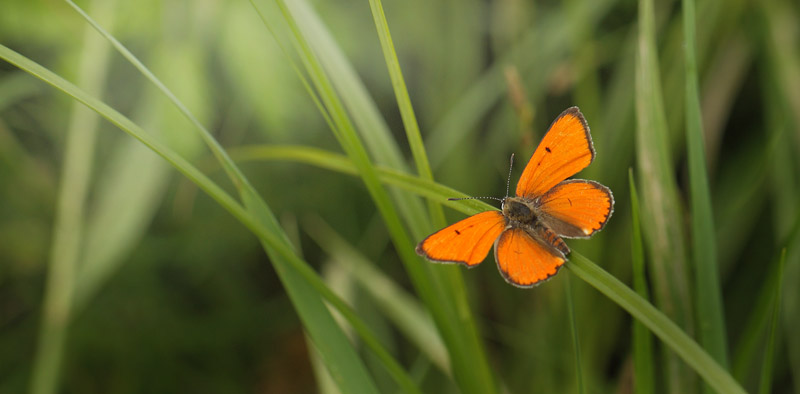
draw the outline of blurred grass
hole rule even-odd
[[[583,254],[620,281],[649,284],[657,306],[681,328],[664,333],[661,323],[647,323],[660,337],[653,350],[674,349],[691,367],[677,370],[671,359],[646,357],[658,392],[701,389],[690,369],[730,392],[737,386],[690,338],[705,344],[702,307],[723,316],[733,375],[749,392],[769,384],[772,392],[798,392],[800,378],[799,297],[790,284],[800,279],[798,179],[800,141],[798,4],[789,0],[697,2],[696,34],[691,40],[687,2],[423,2],[258,2],[271,32],[247,2],[145,2],[109,4],[111,16],[85,6],[174,93],[172,102],[119,56],[80,59],[87,22],[65,4],[8,0],[0,17],[2,56],[67,89],[51,72],[92,91],[82,75],[90,67],[109,67],[102,89],[88,96],[70,90],[72,97],[55,94],[6,63],[0,67],[0,292],[0,392],[20,392],[49,383],[32,375],[36,349],[51,348],[36,337],[43,328],[47,280],[71,280],[49,268],[49,262],[70,257],[54,248],[56,215],[74,215],[80,252],[74,260],[74,296],[63,341],[60,379],[49,385],[61,392],[308,392],[338,386],[341,391],[398,391],[397,379],[408,377],[406,391],[441,392],[570,392],[579,387],[572,343],[580,343],[580,363],[587,392],[632,392],[638,343],[618,292],[598,293],[581,281],[571,281],[569,294],[563,274],[529,292],[509,287],[498,275],[491,258],[475,269],[430,264],[413,255],[413,244],[442,224],[424,206],[447,205],[446,222],[489,207],[480,201],[448,202],[447,197],[503,194],[510,152],[523,164],[554,116],[569,105],[580,105],[591,127],[598,160],[578,177],[598,180],[614,190],[618,208],[606,229],[592,239],[567,241],[577,252],[568,266],[593,273],[583,278],[597,286],[611,277],[584,264]],[[67,132],[75,100],[88,103],[149,145],[121,135],[100,122],[95,146],[79,144],[94,154],[78,157],[89,165],[83,211],[56,209],[58,199],[80,191],[64,174],[73,159]],[[625,169],[636,165],[643,206],[639,212],[644,240],[645,279],[632,269],[630,192]],[[719,292],[698,274],[700,254],[713,257],[716,244]],[[779,315],[773,305],[778,265],[764,263],[787,248]],[[348,337],[351,323],[334,320],[327,307],[344,300],[362,334]],[[299,228],[282,230],[273,216],[305,218]],[[331,372],[315,386],[309,353],[319,354],[314,364]],[[346,279],[346,298],[329,293],[337,277]],[[512,90],[522,91],[528,114],[516,111]],[[176,176],[153,147],[199,185]],[[5,49],[12,48],[47,68],[41,71]],[[196,132],[199,125],[214,152],[209,156]],[[429,158],[432,178],[408,175],[422,171]],[[689,66],[685,53],[695,53],[696,72]],[[722,298],[703,307],[711,291]],[[395,380],[385,369],[396,361]],[[383,362],[373,351],[383,348]]]

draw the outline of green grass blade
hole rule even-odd
[[[686,133],[688,156],[691,201],[692,247],[692,266],[695,270],[695,307],[700,339],[705,349],[724,367],[728,366],[727,339],[717,257],[713,217],[706,165],[705,148],[698,89],[698,74],[695,44],[696,40],[695,25],[695,5],[693,0],[683,0],[684,50],[686,81]]]
[[[567,301],[569,321],[574,353],[576,379],[577,385],[577,392],[581,394],[586,393],[583,375],[583,368],[581,359],[581,350],[578,331],[578,326],[576,322],[574,300],[572,291],[571,278],[567,276],[565,289]]]
[[[395,50],[384,11],[380,0],[369,0],[370,6],[389,73],[402,119],[417,171],[423,179],[434,180],[420,132],[419,127]],[[429,207],[432,219],[436,227],[445,226],[445,222],[443,213],[440,205],[430,202]]]
[[[637,59],[635,72],[636,102],[636,151],[642,196],[645,241],[649,251],[651,270],[653,281],[654,298],[658,306],[680,326],[690,331],[693,326],[686,260],[686,253],[681,225],[682,217],[670,155],[668,131],[662,93],[656,45],[654,5],[652,0],[639,0],[639,31]],[[673,355],[665,354],[667,385],[672,392],[692,392],[691,377]]]
[[[293,302],[307,330],[315,341],[332,375],[344,392],[377,392],[376,388],[357,354],[322,302],[319,295],[309,283],[315,273],[292,252],[291,246],[266,206],[251,205],[260,200],[256,195],[245,194],[243,198],[247,204],[251,204],[250,212],[247,211],[207,177],[176,153],[149,135],[127,118],[104,103],[89,95],[55,74],[4,46],[0,45],[0,57],[12,64],[50,84],[91,108],[160,155],[200,187],[261,239]]]
[[[625,285],[598,266],[573,250],[566,266],[578,276],[615,302],[647,327],[702,377],[709,386],[721,393],[745,393],[744,389],[735,381],[731,375],[670,319]]]
[[[343,265],[374,300],[384,313],[409,340],[438,367],[444,372],[449,374],[451,369],[447,354],[447,350],[432,321],[421,304],[417,301],[398,284],[379,269],[354,247],[349,244],[326,223],[321,219],[311,217],[307,221],[306,230],[313,239],[339,264]]]
[[[774,357],[776,342],[777,331],[780,324],[780,320],[781,300],[783,284],[783,275],[786,258],[786,249],[784,248],[781,253],[780,261],[778,265],[777,282],[774,288],[772,303],[772,317],[769,330],[767,342],[764,352],[764,358],[762,363],[761,376],[759,390],[759,394],[767,394],[771,392],[772,382],[772,372],[774,361]]]
[[[69,125],[67,129],[56,211],[52,246],[50,251],[42,317],[31,379],[30,392],[34,394],[48,394],[58,392],[59,379],[65,344],[75,307],[73,300],[77,286],[78,271],[81,262],[87,200],[90,187],[99,119],[97,115],[89,109],[75,102],[72,107]],[[96,36],[90,28],[86,28],[83,37],[83,48],[79,61],[79,80],[93,95],[100,95],[104,88],[110,51],[104,40]],[[114,2],[94,2],[96,11],[107,17],[113,14]]]
[[[778,273],[780,260],[773,258],[769,266],[769,273],[761,285],[756,300],[737,342],[731,368],[736,379],[741,382],[749,382],[752,372],[757,368],[758,360],[758,352],[763,348],[763,338],[770,322],[771,305],[774,301],[774,290],[778,285]]]
[[[633,341],[634,377],[635,393],[651,393],[655,391],[654,367],[655,363],[651,334],[639,320],[633,320]],[[637,294],[645,300],[649,300],[649,292],[647,284],[644,251],[639,218],[640,208],[632,169],[629,169],[629,185],[631,196],[632,226],[632,238],[631,243],[633,268],[632,266],[633,286]]]

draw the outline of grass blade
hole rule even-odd
[[[370,6],[391,80],[411,151],[415,162],[417,171],[423,179],[433,180],[432,173],[420,132],[419,127],[401,70],[382,5],[380,0],[369,0]],[[429,206],[432,219],[436,227],[445,226],[445,222],[443,213],[440,205],[430,201]]]
[[[667,122],[664,109],[656,45],[654,5],[652,0],[639,0],[639,33],[636,69],[636,154],[642,192],[642,202],[645,222],[644,233],[649,252],[655,299],[658,306],[680,326],[689,331],[693,327],[684,242],[681,227],[682,218],[670,155]],[[665,354],[668,392],[692,392],[691,378],[673,355]]]
[[[578,332],[578,328],[575,316],[575,310],[571,282],[571,278],[567,276],[565,289],[567,296],[568,313],[573,346],[575,363],[577,388],[577,392],[581,394],[586,393],[583,375],[583,369],[581,359],[581,350]]]
[[[777,282],[774,289],[772,304],[772,317],[769,330],[767,342],[764,352],[764,358],[762,363],[761,376],[759,391],[760,394],[767,394],[771,392],[772,382],[772,372],[774,360],[775,347],[777,332],[780,321],[781,300],[783,284],[783,275],[786,258],[786,249],[784,248],[781,253],[780,260],[778,265]]]
[[[650,393],[655,392],[654,368],[655,362],[651,334],[639,320],[634,320],[633,324],[634,374],[635,393]],[[632,242],[631,240],[633,286],[637,294],[645,300],[649,300],[649,292],[647,284],[643,244],[639,218],[639,202],[632,169],[629,169],[629,185],[631,196],[632,226]]]
[[[66,134],[63,163],[58,194],[52,246],[50,252],[42,318],[30,386],[30,392],[34,394],[46,394],[58,392],[59,378],[64,349],[75,306],[73,301],[81,258],[84,235],[85,210],[90,187],[99,117],[89,109],[75,102],[72,108],[70,122]],[[86,27],[83,38],[83,48],[79,62],[79,80],[92,94],[99,95],[103,90],[108,68],[109,48],[105,41],[95,35],[92,29]],[[107,17],[113,14],[114,2],[93,2],[96,11]]]
[[[727,345],[727,338],[719,276],[710,192],[706,167],[705,146],[698,89],[698,75],[695,42],[695,0],[683,0],[682,5],[685,45],[684,50],[686,81],[686,133],[688,156],[691,205],[692,245],[692,265],[695,269],[695,307],[700,339],[705,349],[724,367],[728,366]]]

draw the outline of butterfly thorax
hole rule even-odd
[[[520,226],[533,225],[538,221],[537,209],[533,200],[521,197],[506,197],[503,201],[502,207],[503,213],[509,224]]]
[[[506,197],[503,201],[502,208],[505,219],[507,228],[522,228],[533,238],[553,251],[553,253],[567,254],[570,250],[564,242],[559,236],[548,224],[548,217],[541,212],[536,200],[520,197]]]

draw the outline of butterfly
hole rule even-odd
[[[493,245],[498,269],[506,281],[515,286],[526,288],[532,287],[555,275],[563,265],[570,250],[562,238],[587,238],[605,226],[613,211],[614,199],[610,189],[596,181],[568,178],[585,168],[593,161],[595,153],[588,125],[584,117],[577,107],[571,107],[562,112],[552,124],[526,166],[517,184],[515,196],[502,198],[502,209],[482,212],[455,223],[425,238],[416,248],[417,253],[435,262],[458,263],[473,267],[482,262]]]

